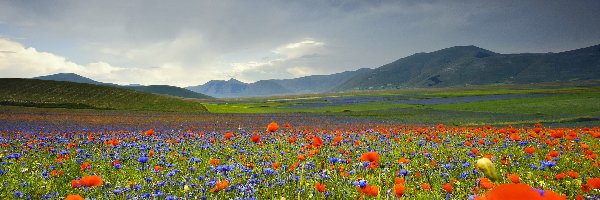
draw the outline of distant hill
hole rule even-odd
[[[353,77],[357,75],[366,73],[372,70],[368,68],[362,68],[355,71],[347,71],[339,73],[328,75],[314,75],[291,79],[279,79],[271,80],[296,94],[318,93],[329,92],[337,86],[345,82]]]
[[[134,110],[161,111],[207,112],[206,108],[199,103],[166,96],[145,93],[122,88],[117,88],[108,86],[60,81],[29,79],[2,78],[0,81],[0,105],[26,106],[33,107],[49,107],[95,109]]]
[[[104,84],[86,77],[84,77],[74,73],[57,73],[57,74],[35,77],[33,79],[45,80],[64,81],[80,83],[95,84]]]
[[[280,85],[272,81],[268,80],[259,81],[254,83],[244,83],[235,79],[231,79],[226,81],[222,80],[214,80],[210,81],[205,84],[197,86],[187,87],[187,89],[197,92],[206,94],[212,96],[221,98],[232,97],[242,97],[261,96],[265,96],[283,94],[288,94],[292,92],[284,88]]]
[[[154,85],[146,86],[135,84],[123,86],[115,84],[109,83],[104,83],[100,82],[72,73],[59,73],[57,74],[49,75],[45,76],[35,77],[32,79],[63,81],[92,84],[123,88],[130,89],[142,92],[149,93],[165,95],[186,98],[199,98],[203,99],[208,98],[212,98],[210,96],[198,93],[182,88],[173,86],[163,85]]]
[[[573,81],[600,79],[600,45],[558,53],[533,53],[511,54],[500,54],[474,46],[456,46],[429,53],[418,53],[398,60],[375,69],[367,73],[355,76],[333,90],[338,91],[380,89],[439,87],[450,87],[470,85],[525,83]]]
[[[202,99],[213,98],[213,97],[203,94],[191,91],[190,90],[178,87],[166,85],[151,85],[147,86],[114,86],[116,87],[120,87],[134,90],[147,93],[159,94],[164,95],[168,95],[177,97],[190,98],[197,98]]]
[[[242,97],[265,96],[317,93],[327,92],[355,76],[361,74],[369,72],[371,69],[364,68],[354,71],[349,71],[328,75],[314,75],[291,79],[279,79],[263,80],[252,83],[244,83],[235,79],[231,79],[226,81],[222,80],[212,80],[202,85],[186,87],[188,89],[197,92],[220,98],[227,97]]]

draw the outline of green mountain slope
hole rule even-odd
[[[44,76],[34,77],[33,79],[45,80],[64,81],[80,83],[84,83],[100,85],[122,88],[130,89],[142,92],[156,94],[167,95],[176,97],[189,98],[198,98],[202,99],[211,98],[210,96],[199,93],[194,92],[187,89],[182,88],[174,86],[164,85],[151,85],[147,86],[141,85],[129,85],[125,86],[109,83],[104,83],[100,82],[72,73],[60,73]]]
[[[93,109],[137,110],[158,111],[173,111],[196,112],[207,112],[206,108],[199,103],[166,96],[144,93],[127,89],[98,85],[69,82],[31,79],[24,79],[4,78],[0,80],[0,105],[11,105],[20,106],[43,107],[80,108]]]
[[[178,87],[166,85],[150,85],[148,86],[117,86],[123,88],[130,89],[142,92],[149,93],[157,94],[166,95],[177,97],[190,98],[196,98],[203,99],[212,98],[212,97],[207,95],[191,91],[190,90]]]
[[[566,81],[576,81],[600,79],[600,45],[558,53],[549,53],[499,54],[474,46],[460,46],[448,48],[429,53],[419,53],[398,60],[375,69],[370,72],[352,78],[334,89],[336,91],[375,89],[417,88],[426,87],[452,87],[470,85],[476,85],[549,82]]]

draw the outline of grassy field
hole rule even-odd
[[[600,87],[596,81],[577,84],[543,84],[507,85],[461,88],[431,89],[415,89],[327,94],[262,98],[230,99],[212,101],[205,104],[208,110],[215,113],[317,113],[331,115],[374,119],[388,122],[419,123],[445,123],[459,125],[471,125],[494,124],[498,125],[535,123],[539,122],[563,124],[573,124],[598,125],[600,116]]]
[[[0,79],[0,105],[54,108],[91,109],[118,110],[138,110],[157,111],[180,112],[206,112],[206,108],[199,103],[166,96],[144,93],[131,90],[88,84],[28,79]]]

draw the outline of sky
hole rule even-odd
[[[226,80],[232,78],[247,82],[269,79],[295,78],[309,75],[328,74],[368,67],[375,68],[415,53],[433,51],[454,46],[473,45],[500,53],[529,53],[558,52],[600,44],[600,1],[594,0],[471,0],[454,1],[450,0],[397,1],[375,0],[301,0],[297,1],[281,0],[220,0],[216,1],[110,0],[97,1],[77,0],[36,1],[22,0],[2,0],[0,4],[0,78],[27,78],[58,73],[76,73],[102,82],[122,84],[165,84],[183,87],[203,84],[211,80]]]

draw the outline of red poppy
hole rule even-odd
[[[213,193],[224,189],[228,187],[229,183],[229,181],[227,180],[223,181],[217,181],[217,182],[214,188],[211,189],[210,192],[214,192]]]
[[[543,194],[542,199],[547,200],[565,200],[568,198],[564,195],[562,195],[558,193],[548,190],[544,190]]]
[[[525,148],[525,153],[530,154],[531,154],[535,153],[536,149],[531,147],[527,147],[529,148]]]
[[[587,185],[591,188],[596,189],[600,189],[600,178],[592,178],[587,180]]]
[[[539,192],[533,189],[527,184],[503,184],[494,188],[485,194],[485,199],[490,200],[497,200],[516,199],[520,199],[537,200],[542,199]]]
[[[394,187],[394,193],[396,197],[400,198],[405,193],[405,189],[404,184],[395,184]]]
[[[369,196],[377,196],[379,191],[379,186],[372,186],[368,184],[364,187],[365,188],[359,187],[357,188],[359,192],[365,194]]]
[[[400,158],[398,162],[400,164],[405,164],[409,162],[409,160],[405,158]]]
[[[76,194],[70,194],[64,199],[67,200],[83,200],[85,199],[81,196]]]
[[[316,183],[315,184],[315,189],[320,192],[321,192],[321,193],[326,191],[327,189],[325,185],[318,182]]]
[[[83,176],[80,181],[80,183],[84,186],[88,187],[101,186],[103,183],[103,181],[99,176],[95,175],[93,176]]]
[[[447,183],[443,185],[442,188],[442,189],[448,193],[452,193],[452,187],[451,183]]]
[[[275,132],[279,127],[279,126],[276,122],[272,122],[267,126],[267,130],[265,131],[270,132]]]
[[[313,140],[313,146],[315,147],[319,147],[323,145],[323,141],[320,137],[316,136],[318,137],[314,137]]]
[[[80,166],[81,171],[83,171],[87,169],[91,169],[91,165],[90,163],[86,161],[87,162],[82,163]]]
[[[210,158],[210,163],[211,165],[215,166],[219,165],[220,161],[219,159],[212,158],[211,160]]]
[[[431,185],[427,183],[423,183],[419,186],[421,186],[421,189],[427,190],[431,190]]]
[[[370,162],[370,164],[369,168],[376,168],[379,162],[379,158],[380,158],[379,154],[376,152],[369,152],[362,154],[360,158],[361,161],[366,161]]]
[[[508,175],[508,177],[511,181],[513,183],[520,183],[520,178],[518,174],[512,174]]]
[[[153,129],[149,129],[149,130],[145,132],[145,135],[150,136],[152,136],[154,133]]]
[[[224,137],[226,137],[224,138],[228,140],[234,135],[232,133],[228,132],[229,133],[225,133]]]
[[[489,179],[485,178],[479,178],[481,188],[486,189],[490,189],[494,187],[495,186]]]
[[[251,141],[255,143],[259,143],[260,141],[260,136],[256,135],[252,135],[251,137]]]
[[[72,180],[71,183],[72,188],[77,188],[82,186],[81,181],[79,180]]]

